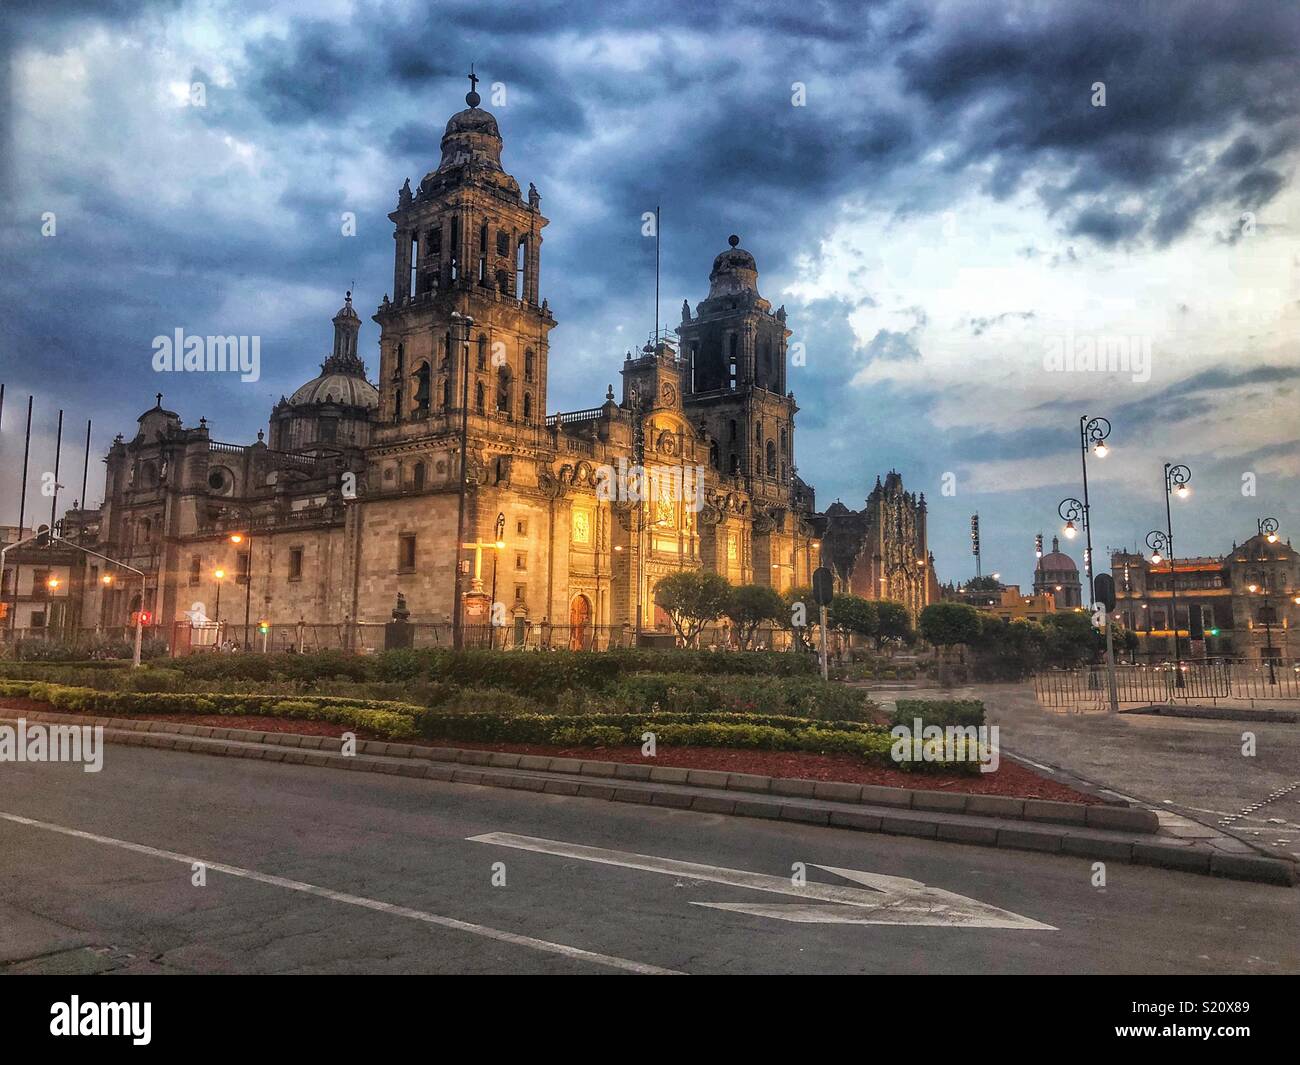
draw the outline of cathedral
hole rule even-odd
[[[499,123],[473,90],[445,127],[439,164],[415,185],[404,183],[393,211],[394,259],[392,290],[377,307],[378,363],[373,384],[361,354],[362,321],[349,291],[333,321],[333,344],[317,375],[274,406],[266,433],[250,446],[213,440],[203,419],[189,426],[158,397],[131,439],[118,436],[108,454],[103,509],[74,512],[82,543],[145,572],[144,583],[84,581],[80,625],[123,625],[142,605],[169,639],[177,623],[205,618],[242,630],[246,612],[280,634],[302,625],[347,632],[389,621],[400,593],[413,624],[493,627],[507,646],[522,645],[538,626],[562,629],[562,646],[598,647],[669,628],[654,588],[669,573],[701,569],[780,590],[811,584],[825,523],[794,463],[795,400],[787,385],[787,314],[760,296],[756,260],[733,235],[712,263],[707,296],[693,308],[684,302],[679,326],[624,358],[620,386],[588,409],[546,414],[550,334],[557,324],[539,283],[546,218],[535,186],[524,192],[503,166]]]

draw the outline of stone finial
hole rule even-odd
[[[413,199],[409,176],[399,191],[399,207],[405,207],[410,205]]]

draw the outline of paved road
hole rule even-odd
[[[1300,781],[1300,724],[1265,722],[1234,722],[1128,714],[1117,715],[1052,712],[1039,706],[1029,685],[989,685],[961,688],[945,693],[936,689],[904,692],[877,692],[872,696],[883,703],[899,698],[979,698],[985,702],[989,722],[999,724],[1002,747],[1017,754],[1065,769],[1079,776],[1210,826],[1218,826],[1223,817],[1240,815],[1224,830],[1253,844],[1271,856],[1300,861],[1300,787],[1246,815],[1243,811]],[[1242,756],[1244,732],[1255,735],[1255,756]]]
[[[1300,971],[1300,891],[1111,863],[1105,889],[1092,887],[1086,861],[539,794],[115,746],[97,776],[70,765],[0,764],[0,972],[193,972],[572,973],[662,970],[690,973],[1024,972],[1293,973]],[[754,888],[727,870],[766,874],[784,885],[795,862],[806,862],[813,896],[872,890],[817,865],[908,878],[1015,914],[1030,926],[1009,928],[796,922],[691,903],[725,903],[863,915],[871,911]],[[470,839],[499,833],[600,850],[579,858]],[[702,870],[627,868],[623,851],[704,865]],[[228,867],[208,869],[206,887],[192,886],[191,858]],[[493,863],[504,863],[505,886],[492,886]]]

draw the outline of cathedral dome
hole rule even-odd
[[[490,113],[477,107],[469,107],[455,114],[449,119],[444,134],[444,138],[457,134],[472,133],[493,137],[500,140],[500,133],[495,117]]]
[[[1059,550],[1059,541],[1054,537],[1052,551],[1044,555],[1040,560],[1038,568],[1044,571],[1073,573],[1077,575],[1079,568],[1075,561],[1069,556]]]
[[[292,394],[288,402],[294,406],[322,403],[335,403],[347,406],[370,408],[377,408],[379,400],[378,390],[361,375],[326,369],[322,374],[302,386]]]
[[[755,260],[751,253],[739,247],[739,237],[733,234],[729,239],[730,248],[716,256],[710,275],[709,299],[746,293],[757,295],[757,268]]]

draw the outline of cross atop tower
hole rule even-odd
[[[481,100],[481,98],[476,90],[477,82],[480,80],[474,72],[474,65],[471,63],[471,70],[467,76],[471,83],[471,89],[465,98],[467,103],[471,108],[477,107]]]

